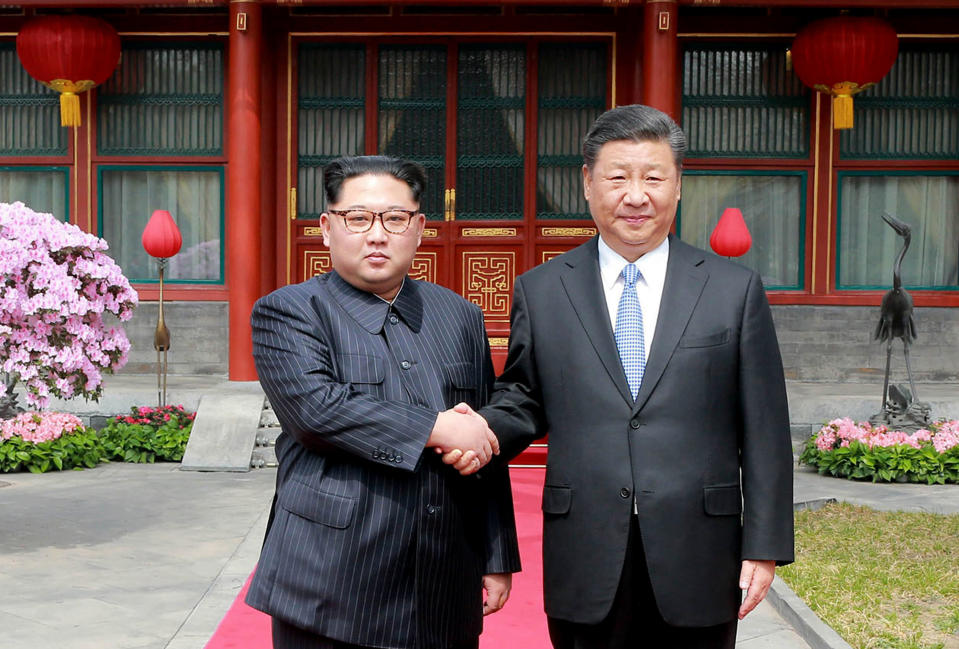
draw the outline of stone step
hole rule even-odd
[[[268,399],[265,399],[256,433],[254,446],[251,455],[250,468],[264,468],[277,466],[277,460],[275,452],[275,443],[282,430]]]

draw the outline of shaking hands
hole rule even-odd
[[[437,453],[442,454],[443,462],[452,466],[462,475],[469,475],[479,470],[500,452],[498,439],[488,426],[485,419],[463,402],[453,408],[439,413],[435,424],[426,445],[435,448]]]

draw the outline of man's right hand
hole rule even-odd
[[[444,454],[444,462],[451,464],[463,475],[468,475],[477,471],[488,463],[494,454],[499,454],[499,443],[495,435],[488,427],[485,420],[466,404],[458,404],[453,408],[439,413],[426,446],[437,448],[436,452]]]

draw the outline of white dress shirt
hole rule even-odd
[[[646,358],[648,360],[652,346],[665,280],[669,250],[668,237],[659,246],[640,257],[635,263],[642,276],[637,280],[636,287],[643,318],[643,328]],[[615,330],[617,311],[624,284],[621,272],[629,262],[611,248],[599,236],[598,245],[598,256],[602,283],[612,329]]]

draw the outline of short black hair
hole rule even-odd
[[[666,141],[671,148],[677,169],[681,169],[687,149],[686,135],[670,116],[657,109],[642,104],[635,104],[617,107],[607,111],[598,117],[585,136],[583,144],[583,156],[587,169],[592,170],[600,150],[604,144],[613,141],[627,140],[636,142],[655,141]]]
[[[376,175],[389,175],[405,183],[410,187],[414,201],[418,203],[427,183],[426,171],[422,166],[414,162],[388,156],[349,156],[335,159],[325,165],[323,175],[325,193],[328,204],[338,202],[344,181],[354,177],[369,174]]]

